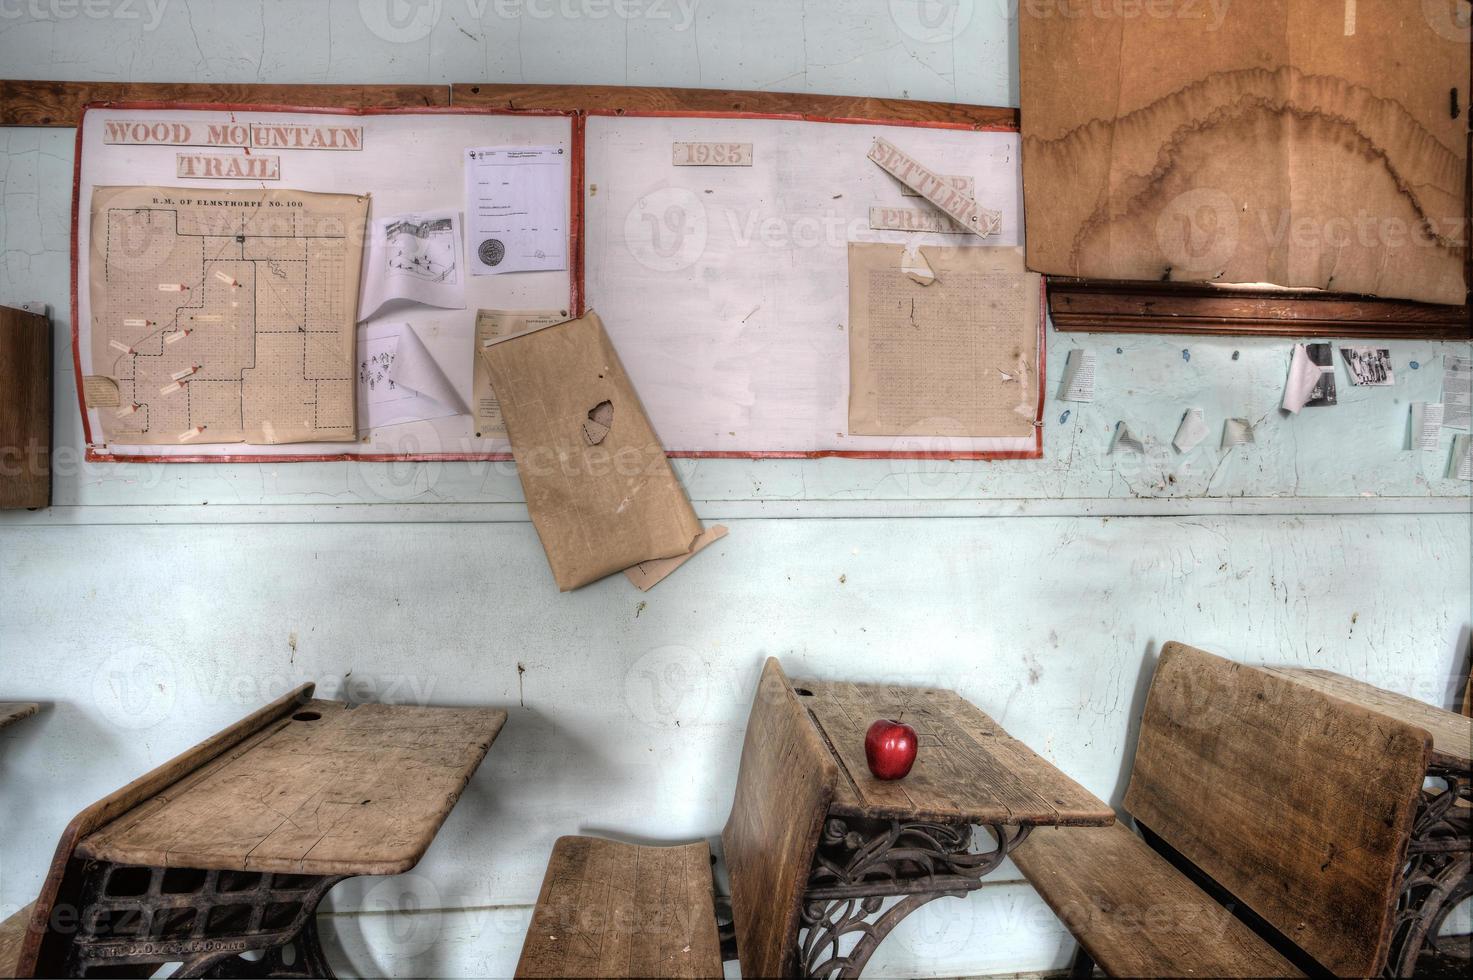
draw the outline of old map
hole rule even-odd
[[[124,444],[275,443],[352,440],[354,436],[354,334],[367,196],[290,191],[153,187],[99,187],[93,192],[90,229],[91,373],[85,382],[90,406],[98,409],[107,441]]]

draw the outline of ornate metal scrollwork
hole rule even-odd
[[[316,910],[326,892],[345,877],[118,865],[92,860],[84,866],[78,928],[67,953],[67,976],[144,975],[168,963],[178,964],[171,977],[245,977],[298,978],[334,976],[322,951],[315,923]]]
[[[972,851],[973,829],[970,824],[831,818],[826,823],[813,864],[804,901],[800,956],[805,975],[812,977],[858,977],[877,946],[901,920],[920,907],[941,897],[960,896],[980,886],[980,879],[997,867],[1011,850],[1025,839],[1029,828],[989,827],[994,845],[991,850]]]
[[[1439,948],[1440,932],[1450,912],[1473,894],[1473,842],[1470,838],[1470,772],[1434,767],[1427,774],[1447,786],[1442,792],[1425,793],[1415,816],[1402,883],[1393,920],[1391,950],[1385,971],[1387,977],[1412,977],[1424,955],[1453,955],[1453,951]],[[1466,959],[1466,949],[1455,956]]]

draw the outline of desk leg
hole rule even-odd
[[[131,975],[133,970],[179,963],[173,977],[266,977],[297,978],[334,976],[321,950],[314,917],[324,894],[345,877],[129,866],[93,861],[84,867],[77,929],[67,953],[66,975]]]
[[[1470,841],[1470,772],[1433,767],[1427,775],[1445,783],[1446,789],[1434,795],[1425,794],[1415,817],[1401,890],[1396,900],[1391,949],[1385,972],[1386,977],[1412,977],[1424,951],[1440,953],[1467,961],[1468,949],[1455,952],[1438,950],[1439,933],[1449,913],[1473,893],[1473,845]]]
[[[972,851],[972,825],[831,817],[826,823],[810,874],[803,906],[800,964],[806,977],[858,978],[876,948],[901,920],[925,904],[943,897],[959,897],[980,887],[982,878],[996,868],[1011,850],[1027,838],[1028,828],[992,826],[992,850]]]

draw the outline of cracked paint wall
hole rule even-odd
[[[301,680],[316,679],[326,697],[501,705],[511,721],[425,861],[411,876],[346,882],[332,896],[331,956],[345,975],[509,974],[553,838],[580,830],[667,841],[718,836],[730,799],[748,702],[763,656],[779,655],[790,673],[952,686],[1098,795],[1118,805],[1149,669],[1162,643],[1175,638],[1245,660],[1325,666],[1439,703],[1451,704],[1473,617],[1468,485],[1444,479],[1447,455],[1404,451],[1408,403],[1438,398],[1443,359],[1468,345],[1392,342],[1396,388],[1339,387],[1340,405],[1285,418],[1277,411],[1291,341],[1050,334],[1044,460],[988,463],[833,460],[676,460],[699,514],[732,534],[645,596],[615,578],[563,597],[555,592],[510,463],[103,466],[82,464],[68,324],[72,130],[0,130],[0,302],[48,301],[56,313],[56,506],[45,512],[0,515],[0,694],[49,702],[44,714],[0,735],[0,916],[34,898],[58,832],[81,807]],[[7,77],[240,82],[545,82],[757,88],[1017,105],[1015,35],[1006,0],[972,0],[939,26],[921,1],[632,3],[643,15],[623,18],[594,2],[437,0],[394,7],[383,0],[203,3],[119,0],[97,19],[48,0],[0,4],[0,62]],[[870,973],[946,976],[1060,967],[1073,945],[1009,864],[973,897],[930,904],[883,945]],[[1065,354],[1076,345],[1098,352],[1096,402],[1056,400]],[[1214,434],[1187,456],[1168,445],[1184,408],[1202,407]],[[1224,454],[1216,446],[1224,416],[1258,421],[1257,445]],[[1143,457],[1105,454],[1118,420],[1148,441]],[[362,915],[415,906],[421,915]]]

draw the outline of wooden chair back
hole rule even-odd
[[[1431,753],[1431,738],[1424,729],[1391,720],[1263,669],[1236,663],[1173,641],[1164,648],[1148,694],[1125,807],[1137,821],[1329,971],[1340,976],[1378,976],[1388,956],[1392,916],[1416,802]]]
[[[287,716],[311,698],[315,684],[304,684],[86,808],[71,821],[62,834],[22,942],[15,976],[24,978],[62,976],[73,923],[79,910],[83,859],[74,853],[80,840],[184,778],[269,725]]]
[[[791,977],[799,975],[798,940],[801,906],[811,865],[838,776],[837,767],[774,657],[768,659],[763,669],[748,722],[733,806],[721,838],[730,881],[738,953],[743,977]]]

